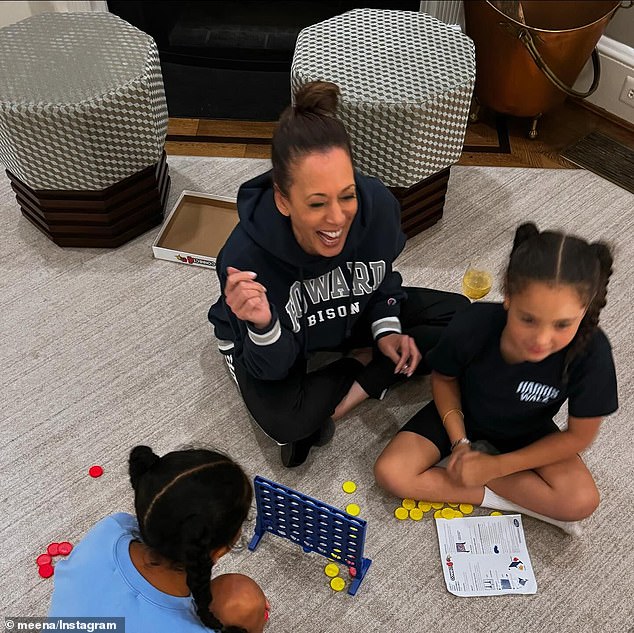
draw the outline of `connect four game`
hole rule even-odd
[[[257,506],[257,515],[255,532],[248,547],[251,552],[255,550],[265,532],[269,532],[300,545],[306,553],[315,552],[329,559],[346,565],[353,579],[348,590],[349,595],[355,595],[371,563],[371,559],[364,558],[363,554],[367,524],[365,520],[355,517],[341,510],[257,475],[254,480],[254,487]]]

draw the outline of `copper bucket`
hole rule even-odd
[[[563,102],[567,95],[585,98],[597,89],[600,75],[599,57],[595,47],[610,20],[622,2],[617,1],[531,0],[505,2],[484,0],[469,0],[464,2],[465,10],[466,32],[474,41],[476,49],[476,97],[479,103],[500,113],[534,118],[530,138],[536,137],[536,122],[541,115]],[[572,86],[591,54],[594,68],[594,81],[587,92],[574,91]]]

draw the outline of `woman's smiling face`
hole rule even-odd
[[[292,180],[287,196],[275,188],[275,200],[278,210],[290,219],[294,235],[301,248],[308,254],[332,257],[341,253],[345,244],[350,227],[357,211],[357,200],[352,161],[347,151],[339,147],[335,147],[322,152],[313,152],[302,157],[293,164],[291,175]]]

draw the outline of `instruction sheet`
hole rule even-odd
[[[536,594],[537,584],[527,548],[522,523],[521,515],[504,515],[502,516],[482,516],[448,519],[436,519],[436,523],[443,571],[447,589],[456,596],[487,596],[507,594]]]

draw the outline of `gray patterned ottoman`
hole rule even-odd
[[[462,150],[475,78],[475,51],[472,41],[458,30],[424,13],[391,10],[357,9],[303,29],[298,37],[291,70],[292,92],[305,83],[316,80],[328,80],[340,86],[342,96],[339,113],[352,138],[356,164],[365,173],[380,178],[395,194],[402,206],[404,231],[409,235],[416,234],[441,218],[450,166],[459,159]]]
[[[110,13],[51,13],[38,15],[0,29],[0,160],[5,166],[24,216],[60,246],[117,246],[160,223],[169,186],[169,176],[163,148],[168,117],[157,48],[151,37]]]

